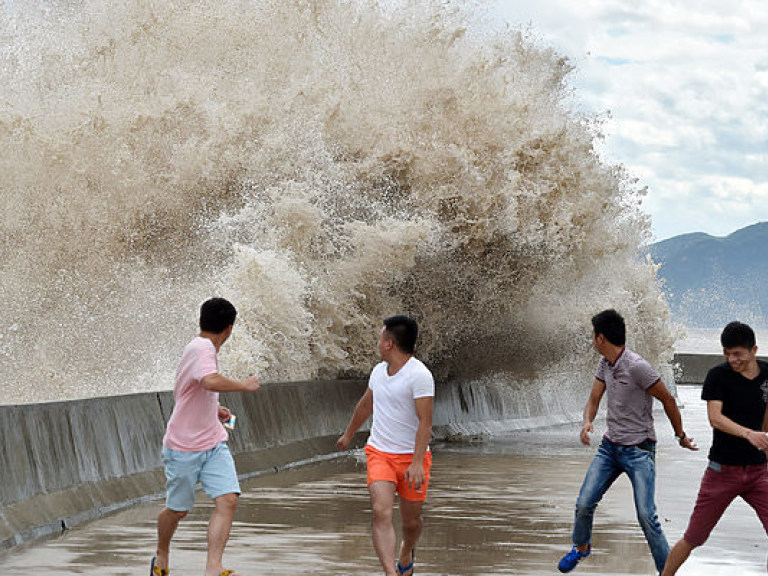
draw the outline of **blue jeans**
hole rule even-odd
[[[615,480],[623,473],[627,474],[632,484],[637,518],[642,528],[651,551],[655,564],[659,572],[663,570],[669,551],[669,546],[658,519],[654,497],[655,489],[655,442],[646,442],[638,446],[623,446],[612,443],[604,438],[588,470],[580,491],[576,505],[574,526],[572,538],[575,545],[579,546],[589,543],[591,539],[594,512],[598,504]]]

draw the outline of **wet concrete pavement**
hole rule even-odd
[[[417,575],[556,575],[555,562],[569,548],[573,506],[584,473],[595,449],[581,447],[575,425],[522,432],[487,443],[436,445],[432,487],[425,513],[425,529],[417,554]],[[370,541],[370,513],[363,464],[353,457],[292,469],[246,481],[225,561],[247,576],[262,574],[381,574]],[[0,556],[4,574],[146,576],[154,545],[155,516],[162,505],[158,500],[87,524],[60,536]],[[664,414],[656,415],[659,435],[657,497],[659,512],[671,545],[681,536],[694,502],[711,437],[703,402],[698,399],[699,388],[680,388],[686,431],[700,442],[701,452],[682,451],[675,443]],[[593,553],[575,573],[623,575],[654,574],[653,564],[634,512],[629,481],[621,477],[597,510]],[[740,501],[733,504],[706,545],[696,551],[679,575],[764,575],[768,539],[754,512]],[[201,575],[205,556],[205,530],[212,505],[202,495],[194,512],[183,521],[173,544],[172,575]]]

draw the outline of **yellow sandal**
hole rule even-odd
[[[156,561],[156,557],[152,557],[151,566],[150,576],[168,576],[171,571],[167,568],[161,569],[155,565]]]

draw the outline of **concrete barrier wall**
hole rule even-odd
[[[703,384],[707,373],[711,368],[725,361],[723,354],[675,354],[674,361],[675,379],[678,384],[690,385],[691,384]],[[758,359],[768,362],[768,357],[759,356]]]
[[[676,375],[676,380],[678,384],[703,384],[707,372],[713,367],[725,361],[723,355],[707,354],[676,354],[674,359]]]
[[[61,532],[84,521],[161,495],[164,487],[161,453],[162,439],[173,401],[171,391],[53,403],[0,407],[0,551],[37,538]],[[221,394],[221,402],[237,414],[237,426],[229,441],[240,474],[245,477],[274,470],[292,463],[333,455],[335,441],[347,425],[353,409],[366,386],[363,380],[266,384],[254,394]],[[568,393],[561,389],[515,390],[514,386],[469,383],[438,385],[435,403],[435,435],[438,439],[472,435],[557,422],[578,418],[585,395]],[[569,407],[563,398],[572,398],[574,405]],[[365,431],[357,439],[360,446],[365,439]]]
[[[156,496],[163,491],[164,483],[161,453],[162,437],[173,406],[172,392],[162,392],[54,403],[0,407],[0,549],[64,530],[84,521]],[[251,475],[331,452],[336,438],[348,421],[351,409],[365,388],[365,383],[348,381],[277,384],[266,385],[256,394],[222,394],[221,403],[230,407],[238,417],[238,427],[229,440],[241,474]]]

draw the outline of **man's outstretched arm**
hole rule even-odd
[[[583,412],[583,426],[579,436],[581,441],[585,446],[590,444],[590,435],[594,430],[593,423],[598,411],[601,400],[606,390],[606,383],[596,378],[594,381],[591,391]]]
[[[675,436],[680,439],[679,442],[680,446],[694,451],[698,450],[698,446],[694,443],[693,438],[687,436],[684,431],[682,421],[682,416],[678,407],[677,402],[662,380],[660,379],[649,388],[648,392],[662,403],[665,412],[673,428]]]
[[[370,418],[373,413],[373,391],[368,387],[367,390],[358,402],[355,408],[351,419],[345,431],[335,444],[338,450],[346,450],[355,434],[364,423]]]

